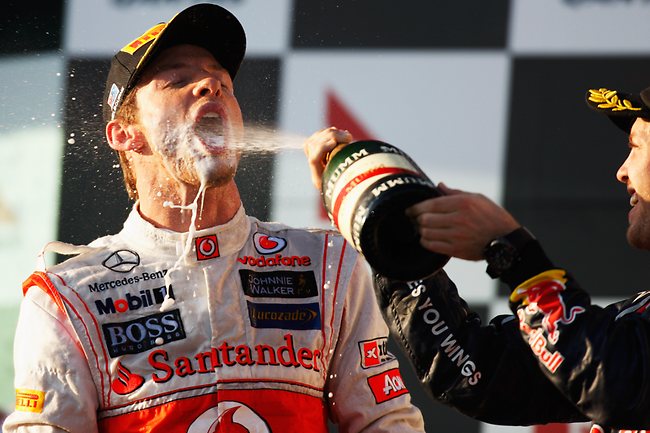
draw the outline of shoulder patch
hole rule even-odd
[[[45,392],[37,390],[18,388],[16,391],[16,402],[15,407],[17,411],[38,413],[42,412],[44,404]]]

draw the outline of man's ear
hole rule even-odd
[[[143,148],[145,138],[140,130],[136,125],[130,124],[126,124],[119,120],[115,119],[108,122],[106,126],[106,138],[111,148],[117,151],[126,151],[131,150],[136,152]]]

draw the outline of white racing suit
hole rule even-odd
[[[225,225],[199,231],[182,234],[152,227],[134,209],[119,234],[97,239],[76,256],[43,272],[37,272],[26,281],[15,343],[16,410],[5,422],[4,431],[134,432],[197,433],[222,432],[326,433],[328,416],[342,432],[423,432],[422,414],[412,404],[400,376],[397,361],[386,349],[388,330],[378,310],[367,265],[337,233],[323,230],[298,230],[246,216],[242,207],[234,218]]]

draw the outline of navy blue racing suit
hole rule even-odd
[[[592,432],[614,432],[624,429],[650,428],[650,312],[645,309],[650,302],[650,292],[638,293],[626,300],[603,307],[592,305],[590,297],[567,271],[557,267],[550,261],[537,240],[531,239],[521,251],[520,261],[500,278],[512,291],[510,305],[513,315],[496,316],[486,325],[459,295],[455,285],[443,270],[423,280],[410,282],[396,281],[375,274],[375,288],[382,311],[394,334],[412,363],[421,382],[435,399],[481,421],[504,425],[526,425],[593,421]]]

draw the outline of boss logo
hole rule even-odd
[[[179,310],[173,310],[168,312],[158,313],[125,322],[103,324],[102,327],[109,354],[113,358],[123,355],[140,353],[161,345],[186,338],[184,329]]]

